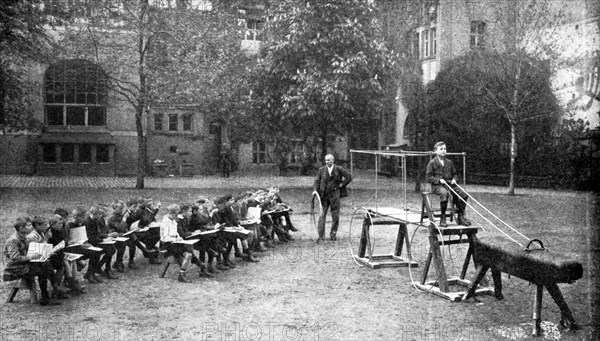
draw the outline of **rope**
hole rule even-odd
[[[528,240],[532,240],[531,239],[520,232],[501,219],[493,213],[480,203],[468,193],[466,191],[466,190],[457,184],[457,187],[462,190],[466,193],[471,197],[474,202],[481,206],[484,210],[502,223],[513,231],[515,232],[522,237]]]
[[[509,239],[518,245],[524,248],[524,245],[520,243],[513,238],[505,232],[503,231],[492,222],[484,216],[471,205],[464,199],[455,191],[446,182],[446,187],[451,191],[470,208],[478,215],[486,221],[495,228],[501,233]],[[471,197],[466,191],[464,192]],[[479,205],[483,207],[484,206],[478,203]]]

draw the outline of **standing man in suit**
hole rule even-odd
[[[350,173],[342,167],[334,164],[334,156],[328,153],[325,157],[325,166],[319,168],[314,184],[314,190],[320,197],[323,210],[323,215],[319,217],[318,228],[318,241],[324,240],[325,228],[325,221],[327,212],[331,207],[332,225],[330,235],[331,240],[335,242],[339,223],[340,198],[347,196],[346,187],[351,181],[352,177]]]

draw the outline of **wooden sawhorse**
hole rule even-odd
[[[365,214],[363,219],[362,230],[359,247],[358,255],[353,258],[358,262],[374,269],[385,267],[418,267],[418,263],[412,260],[410,246],[409,237],[407,231],[407,222],[393,217],[379,215],[375,212],[369,212],[372,214]],[[377,255],[373,254],[372,245],[370,238],[370,228],[377,225],[398,225],[398,231],[396,241],[395,249],[393,254],[385,254]],[[402,253],[404,242],[406,245],[406,249],[409,260],[402,258]]]
[[[469,287],[471,282],[465,278],[468,267],[474,251],[474,244],[477,239],[476,235],[481,226],[463,226],[459,225],[442,228],[437,226],[434,222],[433,212],[431,208],[431,204],[427,195],[423,193],[423,200],[429,219],[429,242],[430,246],[426,261],[423,270],[423,274],[420,282],[413,282],[413,285],[420,289],[450,300],[454,302],[461,301],[466,291],[455,292],[451,292],[449,286],[452,285],[460,285],[465,287]],[[440,246],[461,244],[468,243],[469,245],[466,256],[464,260],[461,272],[459,277],[452,277],[448,278],[443,260],[442,253]],[[432,261],[433,260],[438,278],[432,281],[427,281],[428,272]],[[494,289],[490,287],[484,287],[475,289],[475,294],[493,294]],[[450,236],[458,236],[458,239],[449,240]],[[463,234],[467,238],[462,238]],[[449,239],[445,239],[446,235]]]

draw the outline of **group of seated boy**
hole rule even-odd
[[[233,195],[225,195],[212,200],[202,197],[191,203],[171,204],[160,222],[155,222],[162,203],[139,197],[125,202],[116,199],[111,205],[95,205],[88,210],[78,207],[71,211],[71,218],[67,210],[58,207],[51,217],[19,217],[14,224],[15,231],[6,241],[4,252],[6,263],[3,276],[4,281],[23,280],[29,288],[35,288],[34,280],[37,276],[41,295],[38,301],[41,305],[60,305],[58,300],[85,293],[85,286],[77,280],[77,273],[86,269],[83,278],[91,284],[103,283],[103,279],[117,279],[115,272],[125,273],[124,254],[128,248],[128,268],[135,271],[138,267],[134,259],[138,248],[151,264],[160,264],[159,255],[176,261],[180,268],[178,282],[190,282],[187,276],[190,263],[197,265],[200,277],[212,278],[222,271],[237,267],[231,259],[231,252],[235,249],[235,256],[250,262],[259,262],[253,253],[266,251],[266,247],[273,247],[275,235],[282,243],[293,239],[289,231],[297,231],[290,221],[290,208],[280,199],[278,187],[274,186],[264,190],[249,191]],[[45,255],[29,246],[33,242],[55,247]],[[81,237],[80,232],[85,231],[84,240],[76,240]],[[51,285],[53,292],[48,292],[48,281]],[[108,206],[113,209],[108,215]]]

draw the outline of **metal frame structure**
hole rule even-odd
[[[404,209],[407,209],[407,200],[406,188],[407,176],[406,157],[418,157],[429,156],[429,160],[436,154],[433,152],[411,151],[392,151],[370,150],[358,150],[350,149],[350,171],[353,175],[354,167],[353,153],[375,155],[375,191],[376,209],[378,205],[378,186],[379,156],[387,156],[400,157],[402,163],[401,167],[402,171],[403,195],[404,205]],[[462,156],[463,166],[463,185],[466,184],[466,152],[461,152],[459,153],[446,153],[446,155],[453,156]],[[350,189],[352,189],[352,182],[350,185]]]
[[[385,267],[417,267],[418,263],[412,260],[410,245],[407,228],[408,224],[419,224],[422,215],[420,212],[417,219],[416,213],[408,213],[407,196],[407,163],[406,161],[408,157],[422,157],[427,156],[431,159],[434,154],[433,152],[403,151],[357,150],[350,150],[350,173],[354,174],[354,153],[375,155],[375,208],[369,208],[363,207],[364,214],[359,248],[357,256],[352,253],[353,258],[356,262],[370,267],[374,269]],[[401,168],[402,194],[403,202],[401,209],[388,207],[379,207],[378,191],[379,183],[379,158],[382,156],[400,157],[401,163]],[[390,254],[374,254],[373,238],[371,238],[372,228],[376,225],[396,226],[398,229],[398,235],[396,241],[395,251]],[[447,153],[447,155],[457,155],[463,157],[463,184],[466,180],[466,153]],[[405,243],[408,260],[401,257],[402,248]],[[357,210],[361,208],[355,208],[355,215]],[[352,182],[349,187],[352,189]]]

